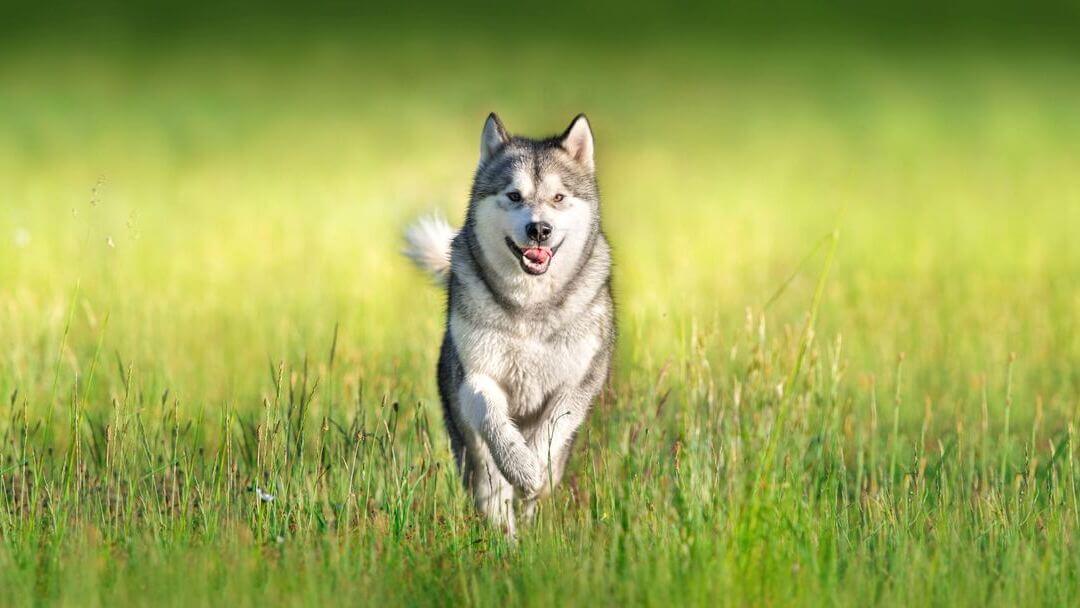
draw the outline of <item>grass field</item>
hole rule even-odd
[[[600,42],[582,49],[511,46],[494,58],[485,43],[330,36],[250,47],[199,38],[151,50],[22,43],[0,59],[0,604],[127,605],[503,605],[509,600],[530,605],[1074,605],[1080,591],[1080,444],[1080,81],[1075,55],[1061,49],[784,44],[750,48],[695,38]],[[615,249],[620,332],[616,372],[579,441],[568,480],[513,547],[475,517],[452,468],[433,379],[443,297],[398,255],[400,230],[415,214],[438,208],[457,222],[463,213],[483,117],[497,109],[510,129],[534,135],[558,131],[579,111],[587,111],[596,131],[605,225]]]

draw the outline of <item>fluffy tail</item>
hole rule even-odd
[[[406,243],[403,253],[413,261],[417,267],[431,274],[438,283],[445,283],[450,267],[451,242],[457,232],[441,215],[433,214],[428,216],[421,217],[407,228],[404,235]]]

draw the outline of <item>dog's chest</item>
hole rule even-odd
[[[524,419],[532,417],[541,409],[549,396],[575,387],[580,383],[600,345],[600,337],[586,333],[569,332],[560,336],[545,335],[544,326],[538,323],[523,323],[508,329],[494,329],[476,326],[466,322],[455,323],[452,316],[451,327],[466,373],[481,373],[494,379],[506,390],[512,417]]]

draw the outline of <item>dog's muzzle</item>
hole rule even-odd
[[[548,269],[552,258],[561,246],[563,241],[552,247],[533,245],[526,247],[520,247],[507,235],[505,241],[512,254],[517,258],[522,269],[527,273],[533,275],[543,275]]]

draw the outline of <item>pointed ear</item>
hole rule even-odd
[[[590,171],[594,171],[594,138],[588,120],[584,114],[578,114],[561,137],[561,145],[571,156]]]
[[[493,112],[488,116],[483,129],[481,138],[480,155],[480,164],[485,163],[507,143],[509,142],[509,136],[499,117]]]

